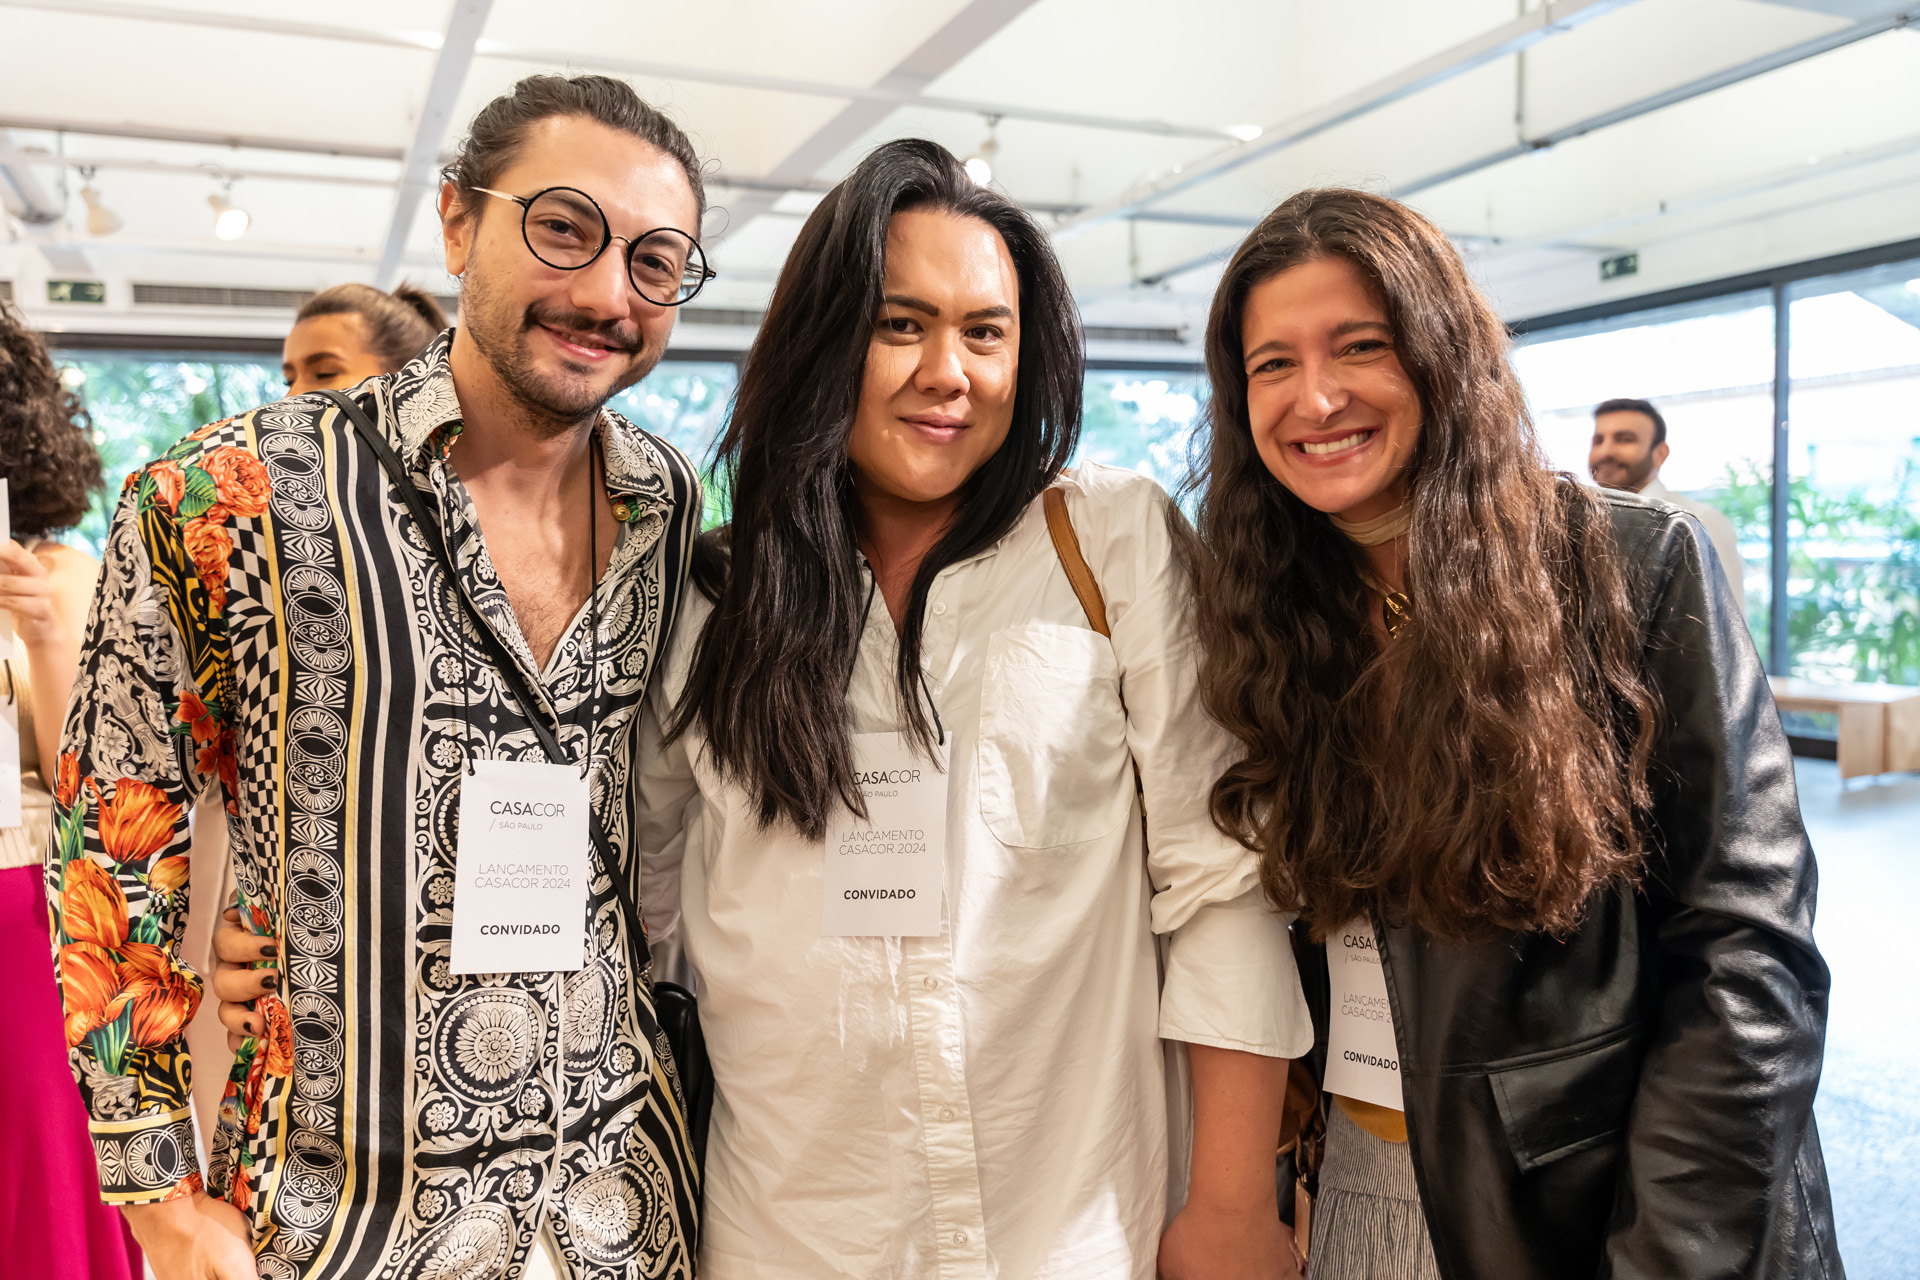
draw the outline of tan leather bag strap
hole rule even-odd
[[[1050,535],[1058,558],[1093,630],[1103,637],[1111,639],[1104,598],[1097,581],[1085,559],[1067,509],[1064,489],[1054,485],[1043,492],[1043,505]],[[1136,758],[1132,765],[1145,830],[1145,807],[1144,788]]]
[[[1065,489],[1052,485],[1043,494],[1044,511],[1050,535],[1059,560],[1093,630],[1102,636],[1110,638],[1104,599],[1098,583],[1085,559],[1066,507]]]

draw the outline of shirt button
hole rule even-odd
[[[953,1233],[952,1241],[955,1246],[964,1246],[967,1242],[967,1236],[965,1232],[957,1231]]]
[[[943,615],[947,612],[948,606],[944,602],[934,604],[932,611],[936,616]]]
[[[937,990],[940,985],[939,980],[932,976],[928,976],[923,979],[923,985],[926,990],[931,991]]]
[[[956,1113],[954,1109],[950,1107],[943,1107],[939,1112],[939,1118],[944,1122],[952,1122],[956,1117]]]

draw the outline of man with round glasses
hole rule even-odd
[[[683,133],[618,80],[537,75],[482,109],[439,197],[447,270],[463,279],[460,321],[400,372],[371,378],[337,401],[315,392],[200,429],[132,478],[115,518],[64,741],[49,885],[75,1071],[89,1108],[106,1198],[123,1205],[159,1280],[374,1275],[517,1275],[537,1247],[570,1277],[691,1276],[698,1198],[684,1108],[654,1012],[637,918],[639,852],[630,845],[634,724],[680,601],[701,506],[696,470],[672,448],[603,407],[661,360],[678,308],[711,277],[697,239],[705,203],[697,158]],[[201,993],[178,953],[187,913],[188,805],[225,801],[243,918],[262,957],[205,1182],[193,1154],[183,1027]],[[476,926],[471,912],[491,902],[515,918]]]

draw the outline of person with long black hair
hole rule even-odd
[[[723,557],[695,569],[711,600],[689,606],[640,730],[642,887],[650,939],[683,934],[718,1088],[707,1155],[702,1265],[706,1277],[1155,1276],[1274,1277],[1294,1274],[1288,1235],[1276,1216],[1273,1159],[1284,1060],[1307,1049],[1306,1015],[1281,915],[1264,904],[1252,855],[1211,827],[1205,799],[1229,742],[1197,709],[1188,584],[1173,559],[1164,494],[1146,478],[1104,467],[1066,468],[1077,438],[1083,366],[1076,311],[1044,233],[1009,199],[975,184],[940,146],[902,140],[877,149],[813,211],[792,250],[747,363],[718,461],[733,490]],[[1170,1123],[1162,1037],[1190,1047],[1194,1105],[1190,1194],[1168,1227]],[[1097,633],[1049,533],[1044,492],[1058,485],[1112,636]],[[863,883],[859,863],[879,844],[919,862],[918,888]],[[1176,1131],[1172,1163],[1179,1180],[1186,1144]]]
[[[1674,506],[1585,488],[1547,469],[1507,354],[1508,335],[1444,234],[1404,205],[1359,191],[1321,189],[1290,197],[1253,231],[1226,268],[1207,329],[1209,455],[1201,483],[1198,612],[1205,704],[1239,742],[1211,793],[1219,828],[1258,852],[1273,901],[1300,908],[1308,967],[1327,1124],[1308,1250],[1313,1278],[1840,1277],[1830,1204],[1813,1114],[1830,978],[1812,937],[1816,868],[1799,815],[1789,750],[1746,626],[1702,525]]]

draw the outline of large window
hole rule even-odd
[[[1206,392],[1204,374],[1197,369],[1125,370],[1098,369],[1088,372],[1084,389],[1082,433],[1076,461],[1094,461],[1141,472],[1156,479],[1169,492],[1175,491],[1187,474],[1189,445]]]
[[[280,399],[286,387],[276,362],[264,355],[56,349],[53,358],[90,408],[106,474],[108,490],[78,530],[78,540],[97,551],[123,480],[198,426]],[[1204,378],[1197,369],[1092,370],[1085,386],[1085,418],[1078,460],[1093,460],[1149,474],[1171,491],[1185,475],[1188,445],[1204,395]],[[678,360],[669,358],[641,383],[614,397],[612,408],[680,448],[704,471],[726,422],[740,367],[730,359]],[[709,493],[708,524],[724,519],[724,497],[715,485]]]
[[[74,539],[97,553],[125,476],[164,453],[176,441],[199,426],[281,399],[287,388],[276,359],[264,355],[154,352],[141,350],[56,350],[52,353],[66,383],[82,396],[94,421],[95,440],[102,457],[108,487],[77,531]],[[665,361],[639,385],[616,396],[611,406],[638,424],[674,443],[702,467],[722,425],[738,374],[732,361]]]
[[[1824,680],[1920,684],[1920,259],[1874,269],[1798,282],[1790,288],[1789,472],[1791,485],[1788,631],[1791,673]]]
[[[1742,565],[1722,567],[1743,577],[1750,628],[1764,653],[1768,635],[1771,552],[1769,534],[1771,500],[1774,315],[1770,294],[1764,290],[1529,334],[1516,349],[1514,363],[1527,392],[1543,444],[1554,466],[1586,479],[1595,404],[1618,396],[1653,400],[1667,423],[1670,455],[1659,476],[1669,489],[1717,508],[1731,520],[1739,536]]]
[[[1617,395],[1654,400],[1668,420],[1672,454],[1661,476],[1668,487],[1719,508],[1738,530],[1750,625],[1770,671],[1835,683],[1860,681],[1920,685],[1920,260],[1909,243],[1687,291],[1669,304],[1524,322],[1515,360],[1554,464],[1584,475],[1592,405]],[[1778,462],[1784,462],[1785,488],[1777,490]]]

